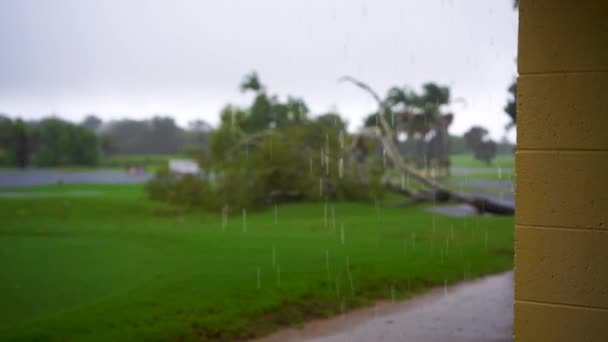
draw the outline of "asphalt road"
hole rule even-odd
[[[83,183],[102,184],[117,184],[140,183],[144,182],[151,178],[151,174],[144,173],[140,174],[128,174],[127,172],[118,170],[109,170],[73,171],[61,171],[41,169],[28,169],[24,170],[13,169],[9,170],[0,170],[0,187],[16,187],[64,183],[65,184]]]

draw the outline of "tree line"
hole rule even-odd
[[[30,166],[97,165],[102,156],[166,154],[185,153],[191,155],[214,154],[209,149],[219,149],[220,141],[233,142],[227,133],[229,129],[237,128],[244,134],[253,134],[270,129],[280,129],[312,123],[346,132],[347,123],[337,112],[329,111],[313,118],[304,100],[295,96],[287,96],[285,100],[279,99],[278,95],[268,93],[257,74],[253,72],[245,77],[239,86],[241,91],[253,93],[254,99],[249,107],[241,108],[228,104],[220,111],[220,126],[214,129],[203,120],[192,121],[186,128],[180,128],[170,116],[157,116],[141,120],[128,119],[104,121],[92,113],[78,123],[73,123],[54,116],[36,120],[11,119],[7,114],[0,114],[0,165],[23,167]],[[386,118],[398,133],[395,141],[400,151],[410,162],[419,167],[442,169],[449,172],[449,154],[472,152],[477,159],[490,163],[497,153],[509,153],[514,147],[507,142],[496,143],[489,138],[488,131],[480,126],[473,127],[462,137],[448,134],[448,130],[455,115],[444,110],[450,101],[450,88],[432,83],[425,83],[420,93],[406,86],[391,88],[383,100],[387,105]],[[380,129],[378,122],[378,113],[372,113],[364,120],[361,135],[374,136],[374,129]],[[515,83],[508,89],[512,96],[504,110],[512,119],[514,126],[515,120]],[[374,154],[381,156],[380,144],[376,144]]]
[[[19,118],[11,119],[7,114],[0,114],[0,165],[17,167],[38,166],[42,167],[57,166],[96,166],[102,156],[124,155],[173,154],[188,151],[198,151],[206,148],[211,128],[205,121],[192,121],[186,129],[180,128],[170,116],[158,116],[143,120],[135,120],[127,119],[104,122],[95,115],[87,115],[81,123],[73,123],[55,116],[51,116],[38,120],[25,121]]]

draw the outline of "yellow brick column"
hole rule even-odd
[[[518,63],[518,151],[516,156],[517,190],[516,196],[514,337],[516,342],[533,341],[608,341],[608,0],[521,0]]]

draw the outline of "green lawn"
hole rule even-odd
[[[100,341],[189,339],[234,340],[261,335],[286,325],[296,325],[308,319],[328,316],[356,306],[369,304],[380,298],[405,298],[430,287],[513,268],[513,219],[509,217],[456,218],[431,215],[419,207],[400,209],[353,203],[328,203],[326,225],[324,204],[296,204],[280,206],[276,210],[247,214],[246,225],[241,214],[231,216],[223,229],[220,215],[203,212],[183,212],[146,200],[141,186],[63,185],[38,187],[11,191],[53,192],[53,197],[0,199],[0,340],[19,341],[41,340],[74,341]],[[73,196],[81,190],[96,192],[96,196]]]
[[[170,159],[186,158],[184,156],[176,155],[116,155],[114,156],[107,156],[100,158],[99,167],[106,168],[118,168],[123,169],[129,166],[136,165],[146,167],[147,171],[152,172],[156,171],[160,167],[167,166]]]

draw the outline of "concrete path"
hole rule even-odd
[[[287,329],[258,341],[270,342],[283,341],[334,342],[351,341],[369,342],[378,341],[392,342],[425,341],[436,342],[459,341],[512,341],[513,301],[513,271],[508,272],[433,290],[424,295],[399,303],[382,303],[372,308],[361,309],[335,318],[308,323],[301,330]]]

